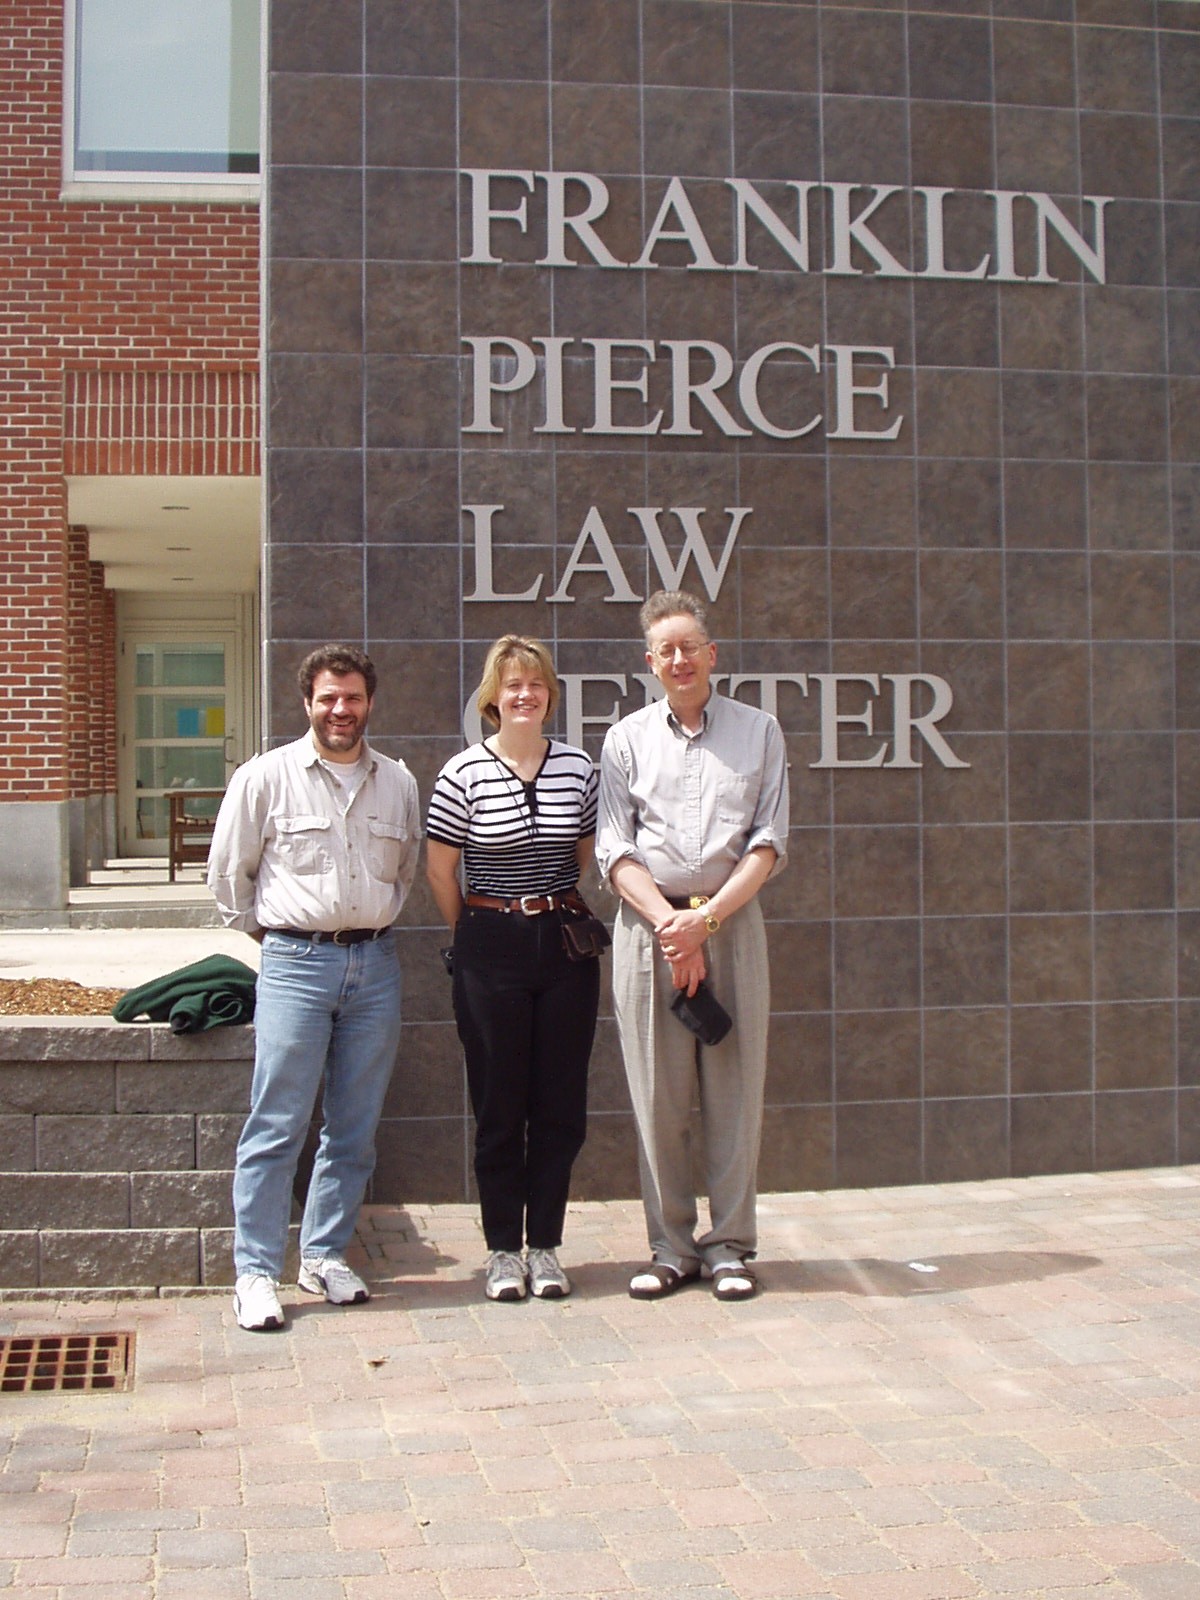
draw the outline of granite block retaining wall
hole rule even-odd
[[[222,1027],[200,1035],[173,1035],[165,1024],[119,1024],[105,1017],[65,1018],[7,1018],[0,1028],[0,1295],[47,1291],[198,1289],[231,1283],[232,1217],[230,1191],[235,1147],[248,1102],[253,1053],[252,1027]]]

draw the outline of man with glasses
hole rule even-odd
[[[615,1009],[638,1132],[641,1182],[652,1260],[630,1280],[633,1298],[661,1298],[707,1270],[717,1299],[739,1301],[756,1293],[756,1177],[762,1118],[769,1002],[766,936],[757,892],[786,860],[789,809],[785,745],[774,716],[714,692],[710,680],[717,656],[701,602],[684,591],[659,591],[640,611],[648,662],[666,697],[623,719],[606,736],[601,759],[597,863],[621,901],[614,931],[613,988]],[[718,1043],[704,1044],[671,1011],[677,993],[695,997],[703,984],[731,1016],[732,1028]],[[697,1238],[698,1212],[689,1139],[692,1102],[698,1084],[710,1228]]]

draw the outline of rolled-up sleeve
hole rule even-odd
[[[602,881],[607,884],[612,867],[621,859],[632,858],[643,864],[636,842],[637,813],[630,786],[630,753],[619,728],[613,727],[606,734],[600,759],[598,817],[596,840],[596,862]]]
[[[232,775],[218,812],[208,859],[207,881],[224,924],[249,934],[255,933],[259,926],[255,914],[255,884],[264,844],[265,807],[261,793],[256,794],[247,781],[248,766],[237,769]]]
[[[415,778],[405,769],[404,775],[407,780],[404,813],[405,838],[397,880],[406,901],[415,877],[418,860],[421,837],[421,822],[418,789]]]
[[[764,722],[765,731],[762,758],[762,778],[752,823],[746,845],[747,853],[761,847],[771,847],[777,853],[771,876],[782,869],[787,859],[790,809],[786,746],[780,726],[773,717]]]

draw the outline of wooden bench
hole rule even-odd
[[[201,815],[188,808],[201,800],[221,800],[225,791],[217,789],[188,789],[170,791],[169,799],[168,877],[171,883],[175,882],[177,869],[186,864],[206,864],[215,822],[215,815]]]

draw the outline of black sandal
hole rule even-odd
[[[684,1273],[669,1264],[654,1261],[635,1274],[629,1285],[629,1294],[631,1298],[651,1300],[668,1296],[687,1283],[695,1281],[700,1276],[698,1268],[690,1273]],[[654,1278],[654,1286],[636,1286],[640,1278]]]
[[[722,1301],[744,1300],[753,1297],[757,1291],[757,1280],[753,1271],[745,1261],[722,1263],[712,1269],[712,1286],[714,1297]],[[735,1285],[731,1280],[735,1279],[745,1280]]]

